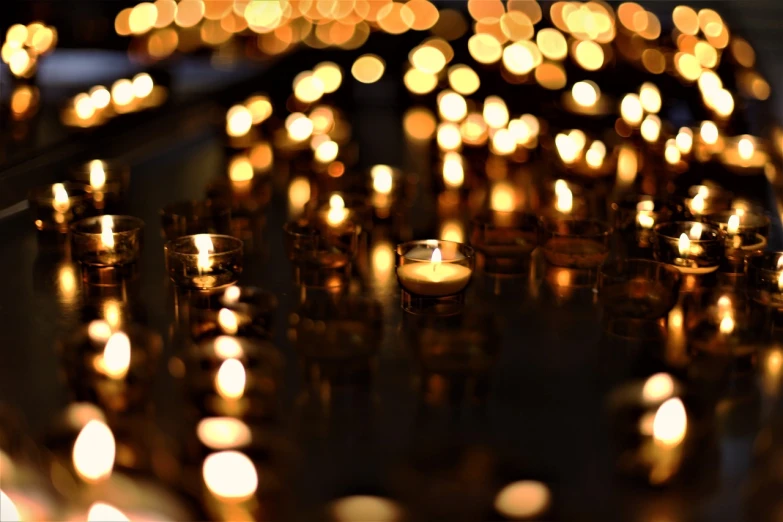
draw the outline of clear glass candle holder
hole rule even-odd
[[[71,224],[92,214],[92,189],[87,185],[80,183],[66,182],[43,186],[29,191],[28,202],[33,221],[38,231],[49,232],[67,233]]]
[[[755,341],[756,330],[752,322],[748,300],[744,292],[740,294],[730,288],[716,288],[699,309],[699,317],[688,333],[689,349],[694,357],[706,357],[730,360],[733,364],[735,370],[751,370],[758,347]]]
[[[398,245],[396,251],[396,272],[401,291],[402,308],[410,313],[431,312],[438,314],[447,314],[459,312],[464,301],[464,291],[470,282],[475,266],[475,252],[473,248],[462,243],[440,240],[418,240]]]
[[[630,250],[648,251],[652,249],[653,239],[653,226],[662,223],[682,219],[684,212],[684,206],[676,201],[655,199],[651,196],[645,195],[633,195],[611,204],[614,212],[614,226],[623,241]]]
[[[541,237],[540,243],[542,252],[546,260],[552,265],[571,268],[590,269],[599,267],[605,262],[609,255],[610,247],[611,228],[605,223],[596,220],[550,219],[541,219],[540,227]]]
[[[71,225],[72,256],[82,265],[85,280],[90,283],[99,283],[130,272],[139,259],[143,240],[144,221],[130,216],[120,216],[104,215],[81,220]]]
[[[242,272],[243,264],[243,244],[241,240],[230,236],[211,234],[197,234],[199,235],[184,236],[168,242],[165,246],[165,253],[169,277],[179,289],[186,290],[208,291],[222,288],[236,283]]]
[[[359,248],[360,226],[354,223],[348,217],[338,225],[322,223],[311,219],[303,219],[285,224],[283,228],[286,253],[293,265],[296,283],[311,286],[330,286],[335,280],[336,274],[347,275]]]
[[[696,185],[689,188],[684,203],[686,207],[695,219],[699,219],[703,215],[730,209],[733,199],[733,194],[716,184],[706,182],[702,185]]]
[[[752,212],[730,210],[708,214],[704,217],[704,221],[719,228],[725,234],[725,270],[734,273],[744,273],[746,261],[749,257],[760,255],[767,245],[767,239],[769,235],[770,219],[765,215]]]
[[[749,296],[756,302],[768,307],[776,309],[783,309],[783,252],[768,252],[748,260],[747,273],[747,280]]]
[[[600,300],[606,313],[613,318],[640,319],[651,320],[663,317],[671,311],[677,302],[682,277],[679,271],[670,265],[643,259],[629,259],[602,266],[598,286]]]
[[[719,228],[708,224],[690,221],[683,221],[660,224],[654,227],[654,254],[656,260],[674,266],[684,274],[697,275],[708,274],[716,271],[724,258],[725,244],[723,235]]]
[[[529,265],[531,254],[538,244],[539,234],[538,230],[539,220],[535,215],[516,212],[506,212],[492,211],[475,217],[472,224],[471,244],[483,259],[483,265],[485,272],[499,274],[515,274],[524,272]]]
[[[70,169],[70,177],[73,181],[89,185],[93,191],[93,203],[96,210],[101,211],[108,209],[117,204],[130,185],[130,168],[125,164],[117,162],[96,159],[80,164]]]
[[[160,212],[163,231],[165,238],[170,241],[180,237],[201,234],[209,234],[226,235],[231,233],[231,208],[211,200],[203,200],[199,201],[180,201],[165,206]]]

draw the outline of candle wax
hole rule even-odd
[[[421,262],[419,263],[408,263],[398,267],[397,272],[401,284],[409,293],[425,296],[444,296],[456,294],[463,290],[469,282],[472,272],[468,267],[452,263],[433,263]]]

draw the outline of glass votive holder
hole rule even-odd
[[[516,212],[510,212],[490,211],[475,218],[472,223],[471,244],[480,255],[485,272],[496,274],[516,274],[524,272],[529,265],[531,255],[538,243],[538,219],[535,215]]]
[[[71,226],[72,255],[82,266],[84,280],[91,284],[111,284],[124,276],[132,276],[142,248],[144,222],[140,219],[129,216],[104,215],[80,220]]]
[[[79,183],[65,182],[39,187],[30,191],[28,198],[28,202],[33,221],[38,230],[44,232],[50,232],[67,233],[71,223],[90,215],[92,206],[92,189],[87,185]]]
[[[723,235],[718,227],[699,222],[687,221],[658,224],[654,228],[654,255],[656,260],[677,267],[683,274],[696,275],[702,275],[714,272],[718,269],[724,257],[725,245]]]
[[[464,291],[471,279],[475,265],[475,253],[472,247],[457,242],[438,240],[421,240],[407,242],[396,246],[396,268],[397,278],[401,288],[401,303],[404,310],[411,313],[420,313],[431,312],[438,315],[446,315],[459,312],[464,302]]]
[[[165,206],[160,212],[163,231],[165,238],[170,241],[180,237],[201,234],[228,235],[231,231],[231,208],[210,200],[202,200],[200,201],[180,201]]]
[[[696,220],[705,214],[728,210],[731,206],[733,199],[733,194],[714,183],[705,182],[705,184],[693,186],[688,189],[687,196],[684,201],[686,207]]]
[[[243,244],[241,240],[230,236],[211,234],[199,234],[181,237],[170,241],[165,245],[165,252],[167,268],[170,278],[180,290],[189,290],[206,291],[220,289],[228,285],[235,284],[242,272],[243,264]]]
[[[681,273],[671,265],[643,259],[629,259],[602,266],[599,278],[599,298],[607,314],[613,318],[643,319],[650,320],[663,317],[671,311],[677,302],[681,280]]]
[[[753,337],[755,333],[746,295],[719,288],[710,294],[709,298],[699,310],[699,319],[688,332],[689,350],[694,357],[709,357],[731,361],[736,370],[751,370],[758,346]]]
[[[719,157],[722,164],[730,171],[735,174],[747,176],[762,175],[770,157],[767,152],[768,148],[767,143],[762,141],[755,137],[748,135],[743,135],[725,139],[725,147],[721,152]]]
[[[719,228],[725,234],[725,264],[728,271],[736,273],[744,273],[746,260],[752,256],[759,255],[767,245],[767,240],[769,233],[770,219],[765,215],[752,212],[729,210],[706,215],[703,221]]]
[[[657,224],[682,219],[684,211],[683,205],[673,201],[656,200],[652,196],[644,195],[634,195],[612,203],[615,218],[614,225],[623,242],[631,252],[642,253],[652,253],[653,235],[653,227]]]
[[[278,297],[273,293],[257,287],[243,286],[229,286],[222,294],[218,295],[218,304],[222,307],[243,315],[249,318],[251,324],[271,334],[275,316],[278,306]]]
[[[748,295],[756,302],[764,306],[774,309],[783,309],[783,252],[768,252],[752,258],[748,261],[747,272]]]
[[[293,265],[296,283],[311,286],[328,286],[335,282],[335,274],[347,275],[359,248],[359,236],[362,228],[347,220],[338,225],[322,223],[307,219],[303,219],[287,223],[283,226],[286,252]]]
[[[130,183],[130,168],[125,164],[117,162],[96,159],[77,165],[70,169],[70,177],[73,181],[89,185],[93,192],[93,203],[96,210],[101,211],[108,209],[117,204],[122,196],[128,188]]]
[[[392,211],[398,200],[405,196],[408,188],[409,182],[400,169],[386,165],[374,165],[369,171],[368,177],[369,181],[370,200],[374,217],[379,220],[384,220],[389,219],[392,215]]]
[[[362,230],[367,229],[372,225],[373,208],[367,195],[363,193],[353,192],[320,192],[317,197],[311,219],[322,226],[337,227],[344,223],[351,223],[355,226],[359,226]]]
[[[571,268],[590,269],[599,267],[605,262],[609,255],[610,248],[611,228],[605,223],[594,220],[560,219],[549,219],[543,218],[540,224],[541,239],[540,243],[542,252],[546,260],[552,265]]]

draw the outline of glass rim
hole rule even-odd
[[[134,226],[126,230],[120,230],[118,231],[112,230],[112,234],[116,235],[121,234],[127,234],[142,230],[145,226],[145,222],[141,219],[134,216],[106,214],[104,215],[88,217],[77,221],[70,225],[71,232],[76,235],[89,236],[99,236],[103,233],[100,230],[96,232],[88,232],[84,230],[79,230],[79,227],[94,223],[100,227],[101,223],[103,217],[111,217],[115,223],[118,221],[132,222]]]
[[[182,252],[176,248],[180,242],[184,244],[186,239],[188,244],[193,244],[196,236],[206,235],[213,239],[217,238],[228,242],[232,244],[231,248],[224,250],[211,252],[209,256],[220,256],[234,254],[242,251],[244,244],[242,240],[233,236],[220,234],[193,234],[180,237],[167,241],[164,247],[165,251],[170,255],[175,255],[187,257],[197,257],[199,253],[194,253]]]
[[[671,221],[668,222],[657,224],[652,229],[655,235],[670,240],[675,241],[679,240],[679,235],[675,236],[671,236],[661,232],[660,229],[669,226],[674,226],[684,224],[689,224],[693,225],[697,223],[710,228],[716,232],[716,237],[712,239],[689,239],[690,242],[698,244],[703,243],[707,243],[719,241],[724,241],[723,232],[713,224],[696,221]],[[687,232],[682,231],[680,235]]]
[[[761,228],[766,227],[771,225],[771,218],[766,214],[762,214],[751,211],[746,211],[743,215],[750,214],[760,218],[761,223],[754,225],[740,224],[738,228],[739,230]],[[702,215],[708,224],[714,225],[712,224],[722,225],[727,224],[728,219],[724,222],[714,221],[715,217],[720,215],[729,217],[737,214],[735,209],[730,209],[728,210],[723,210],[706,213]]]
[[[79,199],[92,196],[94,191],[89,184],[77,181],[69,180],[67,181],[53,183],[32,188],[28,193],[28,200],[45,201],[54,200],[53,187],[56,185],[63,185],[68,195],[68,199]],[[73,191],[78,193],[71,193]]]
[[[159,210],[159,214],[163,217],[178,217],[187,218],[195,216],[198,217],[210,217],[231,215],[231,206],[223,204],[213,199],[204,199],[200,200],[192,199],[185,199],[166,204]],[[211,211],[206,214],[199,214],[192,212],[184,212],[179,210],[186,207],[191,210],[202,206],[206,209]]]
[[[464,257],[463,259],[453,260],[448,260],[444,259],[440,262],[448,263],[455,262],[459,262],[464,260],[473,258],[475,255],[475,249],[471,246],[467,244],[454,241],[437,239],[430,239],[428,240],[413,240],[397,244],[395,248],[396,254],[410,261],[418,262],[425,261],[429,262],[429,260],[419,260],[408,258],[406,256],[407,252],[416,246],[431,246],[432,242],[436,242],[439,244],[434,248],[440,248],[440,244],[445,244],[454,245],[456,250],[460,252]],[[404,251],[405,247],[410,247]]]
[[[754,256],[747,260],[748,268],[752,268],[759,271],[776,274],[783,272],[783,266],[779,269],[775,268],[769,268],[759,265],[769,260],[775,260],[776,264],[781,259],[783,259],[783,251],[773,251],[769,252],[764,252],[762,255]]]

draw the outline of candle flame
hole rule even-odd
[[[227,288],[224,293],[224,301],[229,304],[235,304],[239,302],[241,295],[241,291],[238,286],[232,285]]]
[[[739,155],[741,159],[746,161],[751,159],[755,152],[755,146],[752,140],[748,137],[744,137],[739,140],[737,147]]]
[[[645,382],[642,392],[643,399],[648,402],[659,402],[670,397],[674,392],[674,382],[671,376],[666,373],[657,373],[648,378]]]
[[[677,446],[684,440],[687,430],[687,414],[680,398],[671,398],[662,404],[658,409],[655,415],[653,423],[653,436],[656,443],[666,446]]]
[[[106,181],[106,175],[103,161],[99,160],[93,160],[89,162],[90,182],[91,187],[95,189],[100,189],[104,188]]]
[[[239,325],[239,321],[237,315],[233,311],[222,307],[218,313],[218,324],[225,333],[233,335],[237,333]]]
[[[696,240],[700,240],[703,230],[702,224],[697,222],[691,228],[689,232],[689,239],[696,241]]]
[[[462,186],[464,182],[464,170],[462,162],[462,158],[460,154],[456,152],[447,152],[444,157],[443,166],[443,178],[446,185],[451,188],[458,188]]]
[[[435,271],[439,264],[441,264],[442,260],[442,256],[441,252],[439,248],[435,248],[432,254],[431,258],[431,262],[433,266],[433,271]]]
[[[95,483],[105,480],[111,475],[116,453],[116,447],[114,437],[109,427],[103,422],[99,420],[91,420],[82,429],[77,437],[73,447],[72,456],[73,464],[76,472],[81,479],[89,483]]]
[[[104,247],[110,250],[115,247],[115,241],[113,233],[113,229],[114,225],[113,217],[109,215],[105,215],[101,217],[101,241]]]
[[[60,183],[57,183],[52,186],[54,202],[53,200],[53,208],[57,211],[62,213],[68,210],[70,206],[69,196],[65,188],[64,184]]]
[[[0,520],[6,521],[22,521],[21,516],[13,501],[0,489]]]
[[[121,511],[113,506],[102,502],[97,502],[92,504],[87,513],[87,522],[130,522],[129,518]]]
[[[731,309],[732,303],[730,298],[726,295],[722,295],[718,300],[717,304],[718,308],[718,313],[719,317],[723,317],[727,314],[731,313]]]
[[[556,187],[556,202],[555,206],[557,211],[564,213],[571,213],[573,206],[573,193],[566,185],[558,191]]]
[[[335,226],[344,222],[347,216],[347,212],[345,209],[345,204],[343,199],[339,194],[334,194],[330,197],[329,204],[329,210],[327,214],[327,221],[330,225]]]
[[[705,209],[705,198],[700,194],[698,194],[692,198],[690,206],[693,213],[699,214],[703,213]]]
[[[88,335],[92,341],[106,343],[112,334],[112,329],[108,322],[104,320],[92,320],[88,326]]]
[[[242,420],[230,417],[214,417],[202,419],[197,426],[197,435],[200,441],[205,445],[214,450],[224,450],[233,449],[246,446],[252,441],[252,434],[250,428]]]
[[[736,214],[729,216],[727,227],[727,233],[731,235],[737,234],[739,230],[740,224],[740,216]]]
[[[393,173],[391,168],[386,165],[376,165],[372,167],[370,174],[372,178],[373,186],[374,191],[380,194],[384,194],[385,195],[391,193],[393,186]]]
[[[199,234],[194,236],[194,244],[197,250],[197,266],[199,273],[208,270],[212,267],[212,261],[209,254],[214,252],[214,245],[209,234]]]
[[[246,375],[245,368],[239,360],[231,358],[224,361],[221,365],[215,378],[215,385],[217,393],[223,398],[229,400],[233,400],[241,398],[244,394],[246,382]]]
[[[237,451],[221,451],[207,456],[203,463],[202,472],[204,481],[209,491],[218,498],[234,501],[239,501],[249,498],[255,493],[258,486],[258,474],[253,462],[245,455]]]
[[[131,346],[129,337],[124,332],[118,332],[111,335],[106,343],[101,361],[101,369],[104,374],[113,379],[123,379],[127,374],[129,369],[131,357]]]
[[[726,335],[730,334],[734,330],[735,326],[735,322],[731,314],[729,313],[720,320],[719,329],[720,333]]]
[[[655,224],[655,220],[653,216],[649,213],[643,211],[638,214],[637,219],[638,224],[643,228],[647,229],[651,229]]]
[[[244,353],[241,345],[236,338],[226,335],[222,335],[215,338],[214,345],[215,355],[220,358],[225,360],[230,359],[236,359],[243,356]]]
[[[678,246],[679,252],[682,257],[686,257],[688,255],[690,248],[690,240],[686,234],[682,233],[678,241]]]
[[[585,155],[586,164],[593,168],[600,168],[603,164],[606,154],[606,147],[602,141],[596,140],[591,145]]]

